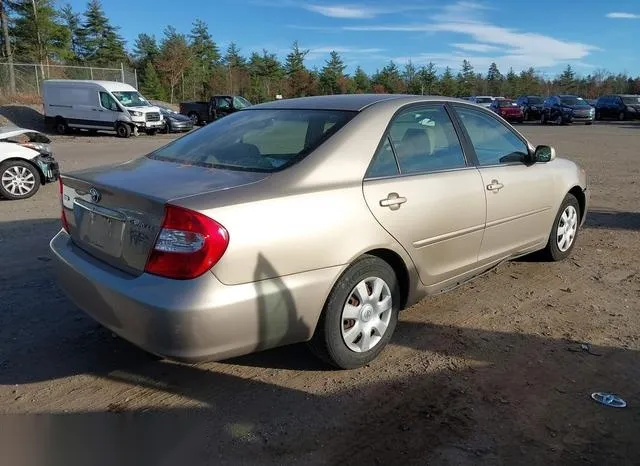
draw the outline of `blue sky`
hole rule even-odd
[[[640,0],[576,1],[546,0],[527,1],[485,0],[454,1],[432,0],[356,1],[294,0],[102,0],[105,11],[131,48],[138,33],[145,32],[161,37],[164,26],[171,24],[181,32],[188,33],[195,17],[206,21],[214,39],[223,49],[234,40],[245,55],[266,48],[284,58],[296,38],[304,49],[310,49],[306,65],[322,67],[330,50],[339,51],[351,71],[359,64],[368,72],[373,72],[392,60],[401,65],[410,60],[418,66],[433,61],[441,71],[446,65],[458,70],[463,59],[469,60],[476,70],[484,73],[493,60],[504,73],[511,66],[517,71],[532,66],[551,77],[570,63],[579,74],[586,74],[603,68],[613,72],[628,72],[635,76],[640,75]],[[76,11],[84,11],[86,0],[70,0]]]

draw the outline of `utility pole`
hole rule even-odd
[[[5,46],[5,51],[7,58],[7,62],[9,70],[9,90],[10,94],[16,94],[16,89],[15,70],[14,68],[13,57],[9,35],[8,26],[8,19],[7,6],[5,6],[4,0],[0,0],[0,22],[2,26],[3,42]]]

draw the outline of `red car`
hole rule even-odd
[[[496,99],[491,103],[490,109],[508,121],[514,121],[520,123],[524,122],[524,115],[522,109],[517,104],[514,100],[508,99]]]

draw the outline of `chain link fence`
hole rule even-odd
[[[40,95],[41,82],[46,79],[73,79],[100,80],[124,82],[138,88],[137,72],[121,65],[121,68],[110,68],[64,65],[50,65],[33,63],[29,64],[19,63],[13,65],[15,77],[16,93],[25,94]],[[9,64],[0,62],[0,94],[11,94],[9,74]]]

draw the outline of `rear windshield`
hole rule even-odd
[[[542,99],[539,97],[529,97],[529,103],[532,104],[540,104],[542,103]]]
[[[259,109],[246,109],[228,115],[149,154],[150,158],[197,166],[251,171],[270,172],[281,170],[298,162],[341,128],[355,116],[357,112],[327,110]]]
[[[624,96],[623,98],[622,96],[622,101],[626,104],[640,104],[640,96]]]
[[[576,106],[588,106],[588,103],[583,99],[579,97],[569,96],[564,96],[560,98],[561,102],[565,105]]]

